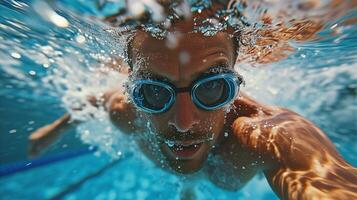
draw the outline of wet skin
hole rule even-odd
[[[333,145],[323,132],[313,124],[297,114],[286,109],[260,104],[242,93],[234,102],[228,114],[224,108],[212,111],[200,110],[192,101],[189,93],[179,93],[173,106],[165,113],[152,115],[138,111],[128,100],[122,91],[115,90],[105,94],[103,98],[112,121],[122,132],[139,136],[137,141],[143,152],[155,163],[166,170],[181,174],[187,174],[201,170],[205,177],[218,186],[227,189],[234,190],[239,188],[249,181],[258,171],[263,170],[265,176],[275,192],[283,199],[357,199],[357,170],[346,162],[338,153]],[[179,41],[177,46],[169,48],[163,40],[159,40],[142,31],[137,31],[132,44],[133,80],[148,72],[155,78],[163,78],[178,87],[187,87],[202,74],[214,66],[219,65],[232,69],[236,59],[232,39],[224,32],[211,37],[204,37],[198,34],[188,33],[193,24],[184,23],[175,25],[176,30],[180,30],[184,34]],[[34,132],[30,137],[30,150],[36,153],[38,149],[44,148],[45,144],[57,137],[68,124],[70,119],[70,115],[66,115],[57,121]],[[166,139],[189,143],[198,140],[203,141],[198,151],[188,157],[182,156],[176,159],[177,155],[162,141]],[[155,134],[148,134],[155,138],[139,137],[148,133],[148,127],[135,123],[138,119],[150,121]],[[189,55],[189,59],[182,59],[182,53]],[[211,140],[205,140],[208,136],[213,136]],[[96,105],[96,99],[89,99]],[[215,159],[207,159],[209,155]]]
[[[123,132],[135,134],[142,134],[148,129],[132,123],[139,117],[151,121],[157,140],[138,139],[138,143],[145,154],[160,166],[165,169],[180,173],[191,173],[200,170],[215,184],[226,189],[238,189],[251,179],[259,170],[263,170],[274,191],[283,199],[309,199],[313,197],[331,199],[349,199],[357,196],[357,170],[343,160],[325,134],[310,122],[295,113],[285,109],[261,104],[241,93],[234,103],[234,107],[227,114],[224,108],[213,111],[206,111],[197,107],[192,101],[189,93],[179,93],[174,104],[166,113],[150,115],[136,110],[133,105],[128,102],[123,94],[119,92],[111,95],[107,105],[113,123]],[[164,40],[159,40],[142,31],[137,31],[132,45],[133,66],[136,72],[133,78],[141,78],[140,74],[150,73],[155,78],[163,78],[178,87],[187,87],[203,73],[213,66],[224,65],[228,68],[232,68],[235,61],[233,42],[226,34],[220,33],[212,37],[203,37],[198,34],[185,34],[180,40],[176,48],[168,48]],[[198,151],[192,156],[188,158],[178,158],[162,140],[167,139],[178,140],[182,142],[206,138],[208,133],[213,134],[213,140],[203,142]],[[190,58],[183,62],[179,55],[184,51]],[[211,159],[207,160],[208,154],[223,162],[215,162]],[[164,164],[159,162],[164,158]]]

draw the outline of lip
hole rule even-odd
[[[205,141],[200,140],[184,141],[171,141],[167,140],[166,142],[165,140],[164,146],[171,155],[173,157],[184,160],[190,159],[194,158],[202,147],[204,142]]]

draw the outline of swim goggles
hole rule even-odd
[[[163,113],[170,109],[174,102],[178,93],[186,92],[190,92],[192,100],[196,106],[204,110],[212,110],[220,108],[234,100],[238,93],[240,86],[243,81],[242,77],[240,75],[233,72],[223,73],[210,75],[202,77],[195,81],[188,87],[177,88],[172,84],[168,82],[146,79],[141,79],[133,81],[129,91],[130,96],[136,107],[148,113]]]

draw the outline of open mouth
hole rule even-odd
[[[189,159],[194,157],[201,148],[203,143],[203,141],[165,141],[165,145],[174,157],[181,159]]]

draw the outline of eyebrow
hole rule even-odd
[[[230,73],[235,71],[232,69],[230,69],[229,64],[226,62],[225,62],[220,61],[212,65],[209,68],[202,72],[198,72],[198,73],[192,75],[192,77],[196,77],[197,78],[193,78],[196,80],[200,78],[214,74],[225,73]]]
[[[226,73],[230,73],[234,72],[234,70],[229,68],[229,65],[226,63],[219,63],[221,64],[216,64],[212,66],[204,71],[199,73],[199,76],[193,80],[193,82],[198,79],[203,78],[206,76],[212,75],[213,74]],[[166,82],[174,84],[173,83],[173,81],[166,77],[165,76],[154,73],[148,70],[146,70],[141,72],[135,77],[139,78],[155,80],[163,81]]]
[[[228,56],[227,52],[224,50],[226,49],[218,48],[218,50],[216,46],[215,48],[210,50],[209,48],[208,52],[209,52],[208,54],[204,54],[204,57],[209,57],[213,55],[219,54],[220,55],[224,54],[224,55]]]
[[[203,74],[211,74],[226,73],[233,72],[233,69],[230,69],[227,63],[220,63],[222,64],[218,64],[213,66],[209,68],[205,71],[204,70]]]
[[[162,75],[157,74],[152,72],[148,70],[144,70],[142,71],[135,76],[138,78],[147,79],[158,80],[162,81],[169,82],[171,83],[170,79]]]

